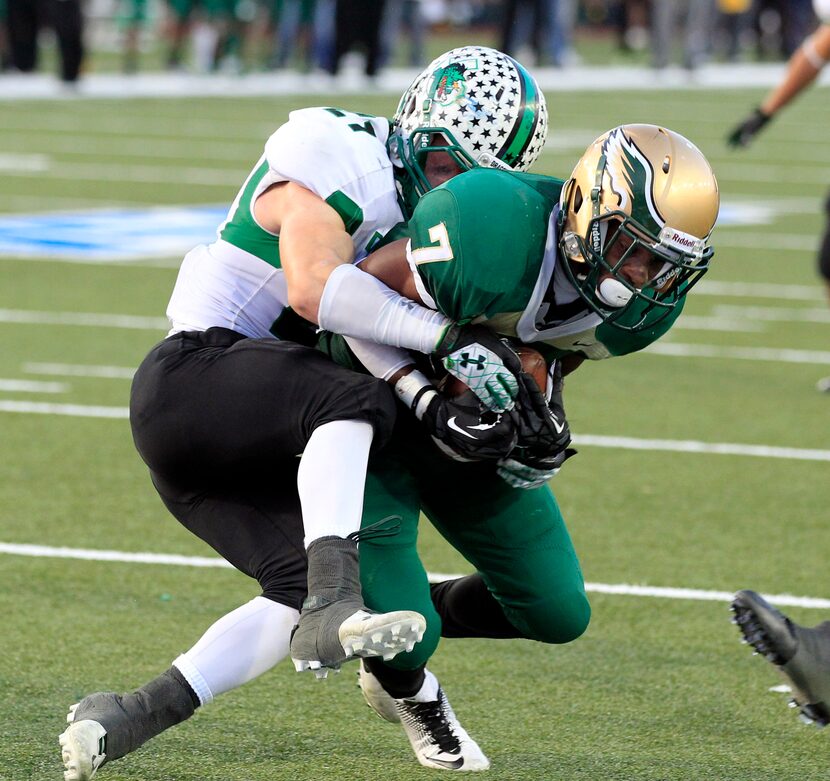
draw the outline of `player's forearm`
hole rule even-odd
[[[772,116],[786,105],[804,89],[815,80],[817,76],[830,58],[830,25],[823,25],[813,35],[806,39],[800,48],[791,56],[784,79],[767,97],[761,104],[761,111],[768,116]]]
[[[348,336],[425,353],[432,352],[452,322],[441,313],[424,307],[402,296],[385,285],[379,280],[354,266],[340,266],[331,273],[320,301],[318,322],[323,329]]]
[[[340,223],[333,219],[321,220],[302,215],[292,220],[280,234],[280,252],[288,289],[288,302],[301,317],[318,324],[320,302],[329,277],[338,266],[352,263],[354,249],[351,238]]]

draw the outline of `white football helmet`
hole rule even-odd
[[[535,80],[524,67],[507,55],[494,49],[478,46],[465,46],[450,51],[438,57],[420,73],[402,97],[392,121],[393,127],[389,142],[391,155],[405,170],[415,189],[415,200],[431,188],[422,169],[426,154],[431,151],[446,151],[463,171],[478,166],[524,171],[536,160],[546,140],[548,119],[545,99]]]

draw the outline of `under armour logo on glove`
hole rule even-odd
[[[478,325],[462,326],[454,324],[446,332],[436,347],[435,355],[442,359],[443,366],[448,372],[470,388],[488,409],[499,412],[513,409],[519,390],[518,376],[522,370],[520,359],[507,343],[486,327]]]
[[[461,354],[461,359],[459,362],[459,366],[465,370],[470,369],[474,367],[481,371],[484,371],[486,365],[487,359],[485,355],[481,354],[474,358],[470,357],[469,353],[465,352]]]

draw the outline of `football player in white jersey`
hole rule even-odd
[[[444,316],[408,301],[354,265],[404,221],[420,194],[475,165],[525,171],[542,149],[548,119],[542,94],[527,70],[503,53],[480,47],[464,47],[435,59],[404,94],[393,121],[328,107],[297,111],[272,135],[211,244],[197,247],[185,256],[168,308],[171,331],[145,358],[133,381],[130,412],[134,441],[166,506],[176,518],[241,571],[257,579],[263,593],[218,621],[164,673],[130,694],[95,693],[70,709],[67,729],[60,738],[66,781],[87,781],[103,763],[122,757],[165,729],[188,718],[197,707],[263,673],[290,653],[298,669],[314,668],[320,677],[352,656],[392,656],[413,646],[423,633],[424,617],[409,610],[376,615],[363,608],[357,554],[366,465],[370,453],[389,437],[395,413],[394,396],[383,381],[343,369],[303,343],[313,341],[301,318],[347,336],[436,355],[462,381],[474,383],[462,354],[473,346],[488,358],[474,388],[484,404],[510,417],[523,382],[519,358],[486,328],[458,326]],[[466,412],[446,399],[430,433],[450,443],[462,436]],[[509,449],[513,441],[495,438],[491,447]],[[454,429],[438,423],[451,417],[461,424]],[[367,534],[395,533],[382,527]]]
[[[774,116],[814,81],[830,59],[830,0],[814,0],[815,12],[822,23],[803,43],[790,59],[783,79],[764,99],[754,111],[732,130],[728,137],[729,144],[736,147],[746,147]],[[825,207],[827,217],[825,231],[819,250],[817,261],[818,272],[825,282],[827,293],[830,299],[830,195],[828,195]],[[817,387],[819,391],[830,393],[830,376],[818,380]]]

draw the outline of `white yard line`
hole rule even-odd
[[[214,140],[195,140],[191,138],[159,138],[148,144],[145,136],[133,138],[111,138],[92,136],[82,131],[76,135],[58,134],[51,128],[34,129],[4,132],[4,141],[7,146],[17,143],[22,146],[31,145],[33,132],[50,136],[46,145],[51,155],[86,156],[114,155],[123,158],[151,159],[157,161],[163,158],[183,160],[201,156],[208,160],[224,160],[239,164],[250,158],[252,154],[259,155],[265,139],[248,143]],[[15,165],[41,165],[43,170],[49,166],[50,159],[44,155],[6,153],[0,155],[0,170],[4,169],[4,161],[8,161],[9,169]],[[794,208],[791,213],[797,213],[806,210]]]
[[[664,356],[713,358],[733,359],[774,362],[778,363],[817,364],[823,365],[830,364],[830,351],[813,351],[757,347],[735,347],[676,343],[668,341],[655,343],[644,349],[644,352]]]
[[[75,163],[62,161],[55,162],[46,169],[37,171],[16,169],[3,172],[6,177],[37,177],[38,181],[44,181],[50,179],[67,180],[140,182],[141,183],[181,184],[238,188],[240,181],[240,168],[237,166],[225,168],[209,167],[127,165],[119,163]]]
[[[726,455],[811,461],[830,462],[830,450],[782,447],[763,445],[751,445],[736,443],[711,443],[693,440],[649,439],[603,435],[582,434],[574,436],[573,443],[579,446],[593,446],[606,448],[648,451],[661,451],[715,455]]]
[[[166,318],[127,315],[69,312],[51,312],[26,310],[0,309],[0,322],[45,325],[89,326],[143,330],[165,331],[169,330],[169,323]]]
[[[717,317],[722,317],[736,319],[744,319],[752,321],[777,322],[804,322],[822,324],[830,324],[830,308],[765,307],[734,305],[716,305],[713,309],[713,314]]]
[[[703,295],[745,298],[764,298],[824,302],[826,298],[823,287],[818,284],[813,286],[764,283],[713,281],[705,279],[696,285],[691,295],[696,296]]]
[[[0,172],[6,173],[11,172],[43,172],[49,169],[50,163],[50,158],[44,154],[14,153],[0,153]]]
[[[68,404],[61,404],[41,402],[31,402],[12,400],[0,400],[0,412],[28,414],[36,414],[91,418],[129,419],[129,409],[125,407],[116,407]]]
[[[45,363],[31,362],[23,365],[21,370],[25,373],[54,376],[86,377],[112,379],[133,379],[136,369],[132,367],[128,367],[97,365],[79,365],[60,363]]]
[[[776,252],[816,252],[818,248],[820,239],[819,234],[793,234],[756,231],[752,233],[739,233],[732,231],[717,234],[712,241],[716,251],[725,247]],[[830,181],[830,170],[825,176],[825,181]]]
[[[65,383],[30,381],[14,379],[0,379],[0,391],[5,392],[39,393],[56,394],[68,392],[70,386]]]
[[[682,314],[673,326],[673,330],[700,330],[730,333],[736,332],[759,333],[765,330],[764,324],[744,319],[740,319],[721,317],[701,316]]]
[[[735,443],[710,443],[693,440],[648,439],[590,434],[582,434],[574,437],[574,444],[580,446],[592,446],[605,448],[704,454],[748,456],[792,460],[830,462],[830,450],[795,448]],[[126,407],[113,407],[0,400],[0,412],[97,418],[128,419],[130,410]]]
[[[167,566],[187,566],[201,568],[216,568],[233,569],[228,562],[220,558],[151,553],[132,553],[120,551],[81,549],[24,544],[0,543],[0,554],[42,558],[57,558],[90,561],[147,564]],[[603,594],[697,601],[730,602],[734,592],[670,587],[660,587],[631,584],[589,583],[585,583],[586,591]],[[767,595],[767,599],[781,607],[800,607],[824,609],[830,608],[830,599],[800,596],[785,595]],[[463,577],[465,573],[428,573],[429,580],[433,583]]]

